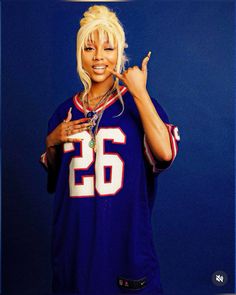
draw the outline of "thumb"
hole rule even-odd
[[[117,77],[122,81],[123,81],[123,76],[119,73],[115,71],[111,68],[107,67],[107,70],[111,73]]]

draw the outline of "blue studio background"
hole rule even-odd
[[[234,3],[217,1],[201,2],[134,2],[106,3],[114,9],[124,26],[129,46],[127,52],[130,59],[130,66],[139,65],[150,49],[152,53],[148,68],[148,89],[151,96],[156,98],[166,110],[172,123],[179,127],[181,138],[180,150],[173,166],[159,177],[159,189],[153,214],[153,223],[155,243],[159,257],[163,285],[166,295],[205,295],[234,292],[234,108],[233,69],[234,47]],[[81,89],[82,85],[76,73],[75,40],[80,18],[84,12],[92,3],[10,1],[2,3],[2,132],[3,190],[2,211],[3,215],[2,288],[2,294],[49,294],[51,285],[50,248],[53,196],[46,193],[46,173],[39,163],[40,154],[44,151],[47,121],[58,104]],[[211,280],[212,274],[218,270],[225,271],[228,275],[228,283],[222,287],[215,286]]]

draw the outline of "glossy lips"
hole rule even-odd
[[[93,66],[92,67],[94,72],[98,74],[103,74],[104,73],[107,66],[107,65],[102,64],[98,64]]]

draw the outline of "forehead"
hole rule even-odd
[[[93,44],[101,42],[98,40],[93,40],[89,39],[87,41],[88,44]],[[101,43],[105,44],[109,44],[110,43],[109,40],[105,40],[102,42]]]

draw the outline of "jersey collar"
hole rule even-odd
[[[96,112],[98,112],[102,110],[103,109],[105,109],[112,105],[119,97],[118,93],[113,93],[115,94],[111,94],[106,103],[103,104],[99,106],[100,107],[96,109]],[[73,100],[74,104],[79,111],[84,112],[83,106],[80,100],[79,101],[79,96],[80,92],[76,94],[75,94],[73,98]],[[120,86],[119,87],[121,95],[124,95],[128,90],[129,89],[125,86],[122,85]],[[88,112],[92,110],[88,108],[84,109]]]

